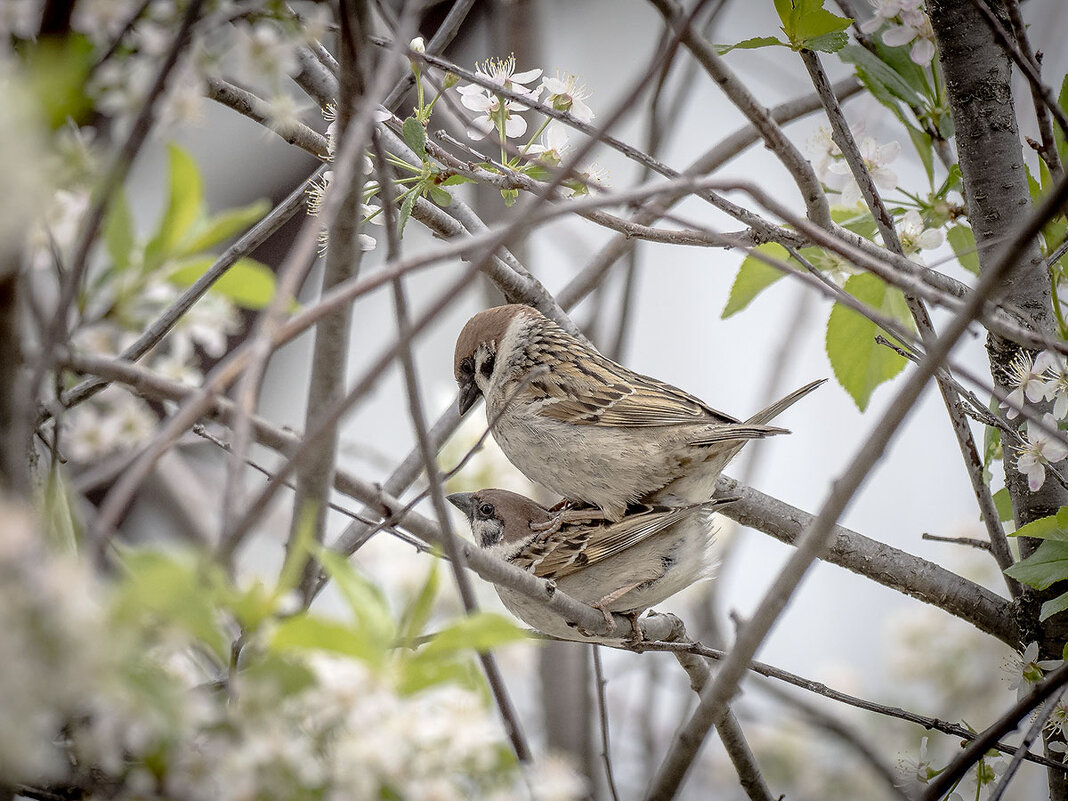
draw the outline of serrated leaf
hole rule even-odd
[[[484,652],[503,644],[527,638],[527,634],[508,619],[501,615],[488,612],[480,612],[463,618],[438,632],[420,652],[428,658],[450,656],[460,651],[469,651]]]
[[[978,276],[980,267],[973,231],[966,226],[955,225],[947,228],[946,238],[961,266],[974,274]]]
[[[431,200],[439,206],[444,207],[448,207],[452,201],[452,197],[449,192],[434,184],[429,184],[429,193]]]
[[[1041,607],[1039,621],[1043,622],[1050,617],[1058,613],[1068,610],[1068,591],[1059,596],[1043,603]]]
[[[721,44],[714,45],[718,55],[724,55],[732,50],[743,49],[756,49],[773,46],[789,47],[788,43],[780,41],[777,37],[764,36],[762,37],[752,37],[731,45]]]
[[[419,196],[419,188],[414,186],[405,196],[400,208],[398,219],[398,236],[403,236],[404,229],[414,207],[415,203]]]
[[[1025,525],[1009,536],[1027,537],[1068,542],[1068,507],[1060,507],[1057,513],[1038,519]]]
[[[794,5],[792,0],[774,0],[774,6],[779,17],[781,24],[785,28],[791,24],[791,17]]]
[[[169,193],[167,206],[156,233],[145,248],[145,269],[150,272],[158,267],[176,251],[178,245],[203,212],[203,194],[200,174],[194,161],[186,151],[174,144],[168,144],[169,166]]]
[[[134,224],[125,189],[120,187],[114,194],[110,202],[103,232],[107,253],[114,267],[120,272],[130,267],[132,254],[135,244]]]
[[[1014,520],[1010,493],[1007,487],[1004,487],[993,494],[993,499],[1001,521],[1006,522]]]
[[[197,226],[189,240],[183,243],[177,255],[193,255],[199,253],[244,231],[262,218],[270,209],[270,203],[265,200],[261,200],[242,207],[231,209],[213,216]]]
[[[891,349],[875,342],[875,337],[883,331],[873,322],[845,306],[836,303],[832,309],[826,329],[826,350],[836,377],[841,385],[852,397],[861,411],[865,410],[876,387],[894,377],[904,369],[906,359]],[[866,273],[850,277],[843,288],[865,304],[911,328],[913,324],[903,294],[874,275]]]
[[[1005,574],[1039,590],[1043,590],[1055,583],[1068,578],[1068,541],[1046,539],[1042,541],[1037,549],[1027,558],[1005,570]]]
[[[268,266],[249,258],[242,258],[229,268],[212,286],[212,291],[226,297],[240,307],[253,310],[258,310],[266,307],[274,296],[275,288],[275,276]],[[169,274],[168,279],[176,285],[186,287],[191,285],[213,265],[215,257],[209,256],[183,261]]]
[[[831,216],[834,221],[848,230],[868,240],[873,240],[877,231],[877,226],[871,213],[867,211],[858,213],[855,207],[851,208],[841,207],[832,207]]]
[[[832,54],[837,52],[843,48],[848,42],[848,37],[846,33],[839,31],[825,34],[806,39],[801,45],[810,50]],[[847,27],[851,22],[847,20]]]
[[[845,45],[847,38],[844,32],[854,22],[850,18],[839,16],[823,8],[823,0],[802,0],[796,6],[792,21],[791,39],[795,44],[815,50],[823,50],[820,44],[833,40],[842,42],[833,49],[824,52],[833,52]]]
[[[783,272],[767,264],[753,255],[749,255],[743,261],[733,284],[726,304],[720,318],[725,319],[744,309],[758,294],[784,276]],[[754,250],[781,261],[789,260],[789,254],[784,247],[776,243],[765,243]]]
[[[441,186],[451,186],[469,183],[474,183],[476,182],[472,179],[462,175],[455,174],[450,176],[441,182]],[[548,175],[548,171],[544,171],[544,177]],[[527,172],[533,176],[534,176],[532,172]],[[532,167],[536,165],[529,165]]]
[[[386,650],[378,646],[365,632],[339,622],[305,614],[301,614],[281,621],[273,633],[270,641],[271,647],[277,651],[299,651],[322,650],[355,657],[375,667],[382,666]]]
[[[402,136],[404,140],[408,145],[423,161],[427,161],[426,142],[426,130],[422,123],[414,117],[407,117],[402,124]]]

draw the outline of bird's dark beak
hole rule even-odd
[[[459,405],[459,411],[461,415],[465,414],[475,403],[481,393],[479,387],[472,378],[460,384]]]
[[[446,499],[462,512],[470,519],[473,505],[473,492],[462,492],[448,495]]]

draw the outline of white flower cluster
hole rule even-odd
[[[1057,430],[1060,422],[1068,419],[1068,364],[1063,356],[1050,351],[1043,351],[1034,358],[1022,350],[1012,362],[1009,383],[1013,388],[1001,406],[1010,420],[1016,418],[1025,402],[1037,403],[1045,400],[1054,402],[1053,413],[1042,415],[1046,430],[1029,423],[1024,438],[1024,444],[1018,447],[1017,469],[1027,476],[1031,492],[1037,491],[1044,484],[1047,466],[1059,462],[1068,457],[1068,448],[1062,438],[1051,433]]]
[[[157,422],[157,415],[144,401],[114,385],[69,412],[64,418],[65,451],[76,463],[90,463],[103,457],[139,446],[151,435]],[[219,358],[225,353],[228,337],[240,331],[240,319],[233,303],[221,295],[209,292],[189,310],[163,340],[144,357],[143,362],[149,369],[168,379],[195,386],[201,382],[200,360],[202,353],[211,358]],[[165,309],[174,303],[180,292],[178,287],[162,279],[152,279],[136,293],[125,292],[119,285],[120,274],[114,273],[93,298],[99,301],[108,298],[106,314],[74,331],[71,343],[74,351],[97,356],[113,356],[119,353]]]
[[[78,784],[91,796],[95,787],[118,799],[184,798],[190,801],[263,801],[313,797],[331,801],[386,797],[402,801],[459,801],[463,799],[571,801],[586,796],[585,780],[555,759],[539,760],[525,772],[517,768],[499,723],[482,693],[450,681],[415,691],[401,689],[389,665],[375,671],[359,660],[307,651],[286,652],[286,670],[257,669],[257,656],[250,656],[250,668],[233,674],[223,687],[187,637],[164,618],[112,603],[114,593],[97,579],[83,559],[46,553],[36,522],[23,508],[0,505],[0,646],[0,706],[5,712],[0,732],[0,785]],[[261,652],[262,644],[250,643],[252,652]]]
[[[861,25],[861,30],[865,33],[872,33],[888,25],[882,33],[882,40],[887,46],[894,47],[912,45],[910,52],[910,59],[919,66],[927,66],[931,64],[935,51],[934,33],[930,20],[925,12],[923,0],[870,0],[875,12],[873,17]]]
[[[859,187],[853,179],[851,170],[841,151],[833,141],[830,129],[822,125],[809,140],[806,148],[812,160],[814,170],[818,178],[833,191],[839,192],[841,205],[849,207],[857,205],[862,199]],[[900,154],[900,143],[893,141],[881,146],[873,137],[864,135],[863,125],[852,126],[851,131],[856,139],[865,166],[875,185],[881,190],[893,190],[897,184],[897,174],[887,166]]]

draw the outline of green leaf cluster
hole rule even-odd
[[[781,31],[785,34],[786,42],[774,37],[754,37],[732,45],[718,46],[717,51],[723,54],[735,49],[756,49],[771,46],[787,47],[795,51],[803,49],[829,53],[838,52],[848,41],[845,31],[853,23],[852,19],[839,16],[825,9],[823,0],[775,0],[775,7],[781,22]]]
[[[1009,576],[1038,590],[1045,590],[1057,582],[1068,580],[1068,507],[1061,507],[1056,513],[1022,526],[1013,536],[1037,538],[1043,541],[1030,556],[1011,566],[1004,571]],[[1040,612],[1040,621],[1044,621],[1053,615],[1068,609],[1068,591],[1043,603]]]
[[[168,190],[166,207],[149,239],[142,244],[138,239],[128,199],[124,191],[118,191],[110,205],[104,225],[103,238],[110,264],[94,283],[94,287],[119,278],[126,294],[135,295],[150,277],[162,271],[171,282],[179,286],[189,286],[218,259],[212,249],[260,220],[270,207],[265,200],[212,215],[207,212],[200,172],[190,154],[172,143],[168,148]],[[226,297],[242,308],[259,309],[267,305],[273,296],[275,287],[273,272],[265,265],[251,258],[241,258],[213,286],[211,291]]]

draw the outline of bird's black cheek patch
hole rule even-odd
[[[480,370],[484,377],[489,378],[492,374],[495,364],[495,357],[491,353],[481,365]]]

